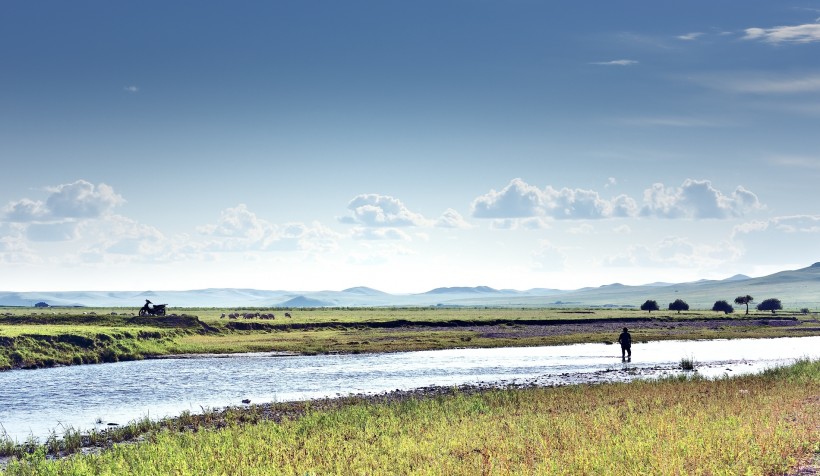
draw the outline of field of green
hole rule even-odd
[[[669,339],[702,339],[807,335],[820,335],[817,316],[812,314],[753,312],[748,318],[741,313],[727,316],[709,311],[690,311],[679,313],[664,311],[650,313],[634,310],[599,309],[433,308],[381,308],[289,309],[290,318],[284,317],[285,309],[235,309],[189,308],[173,311],[180,314],[161,317],[136,317],[136,309],[51,308],[40,310],[25,308],[0,308],[0,370],[132,360],[179,354],[273,351],[309,354],[344,352],[383,352],[453,348],[552,345],[589,342],[612,342],[617,334],[600,326],[571,332],[531,333],[532,325],[565,321],[607,321],[628,323],[636,342]],[[740,326],[709,325],[686,327],[685,322],[706,321],[728,318],[736,322],[758,323]],[[793,320],[790,326],[769,326],[759,321],[771,318]],[[506,332],[488,335],[485,331],[491,324]],[[229,314],[242,314],[240,318],[230,319]]]
[[[5,475],[202,475],[206,474],[279,475],[420,474],[449,475],[612,475],[635,474],[660,475],[794,475],[802,465],[817,465],[820,454],[820,361],[804,361],[759,375],[715,380],[680,378],[659,381],[550,388],[512,389],[377,401],[360,398],[342,399],[330,407],[302,402],[300,415],[275,421],[208,418],[197,426],[150,430],[141,443],[116,445],[95,454],[51,460],[42,446],[7,464]]]

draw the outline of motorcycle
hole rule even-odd
[[[146,299],[146,304],[140,309],[139,314],[141,316],[164,316],[166,313],[166,308],[167,304],[154,304],[147,300]]]

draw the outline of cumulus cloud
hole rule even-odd
[[[123,90],[128,93],[134,94],[140,91],[138,87],[133,85],[129,85],[124,87]]]
[[[665,218],[676,218],[717,219],[739,217],[751,211],[763,208],[756,195],[741,186],[737,187],[730,195],[725,195],[713,187],[710,181],[701,181],[688,179],[679,187],[668,188],[658,182],[644,192],[644,204],[641,210],[642,216],[653,216]]]
[[[514,178],[502,191],[491,190],[486,194],[475,199],[472,204],[472,215],[477,218],[518,218],[531,217],[543,214],[544,203],[543,192],[539,189],[526,183],[521,178]]]
[[[216,224],[205,225],[197,228],[200,233],[212,236],[241,238],[253,241],[259,241],[270,231],[271,225],[267,222],[258,218],[256,214],[250,211],[245,204],[240,204],[236,207],[227,209],[222,211],[219,219]]]
[[[810,43],[820,41],[820,23],[813,23],[791,26],[778,26],[770,28],[761,28],[755,27],[746,29],[743,39],[761,41],[774,44],[787,43]]]
[[[637,204],[630,197],[618,196],[611,200],[602,199],[596,191],[564,188],[558,190],[548,186],[542,190],[525,182],[519,178],[515,178],[501,191],[492,190],[486,194],[475,199],[472,204],[472,215],[477,218],[491,218],[502,219],[544,217],[559,219],[592,219],[635,215]]]
[[[181,257],[195,250],[191,249],[186,237],[176,239],[168,238],[155,227],[141,223],[126,217],[114,215],[103,221],[83,224],[83,235],[91,238],[92,242],[79,253],[79,260],[86,263],[94,263],[108,261],[125,262],[123,261],[163,262]]]
[[[549,186],[543,189],[528,184],[519,178],[515,178],[501,191],[492,190],[474,200],[472,204],[472,216],[476,218],[488,218],[495,219],[493,226],[497,228],[515,228],[515,220],[539,218],[578,220],[644,216],[670,218],[729,218],[742,216],[751,211],[763,208],[755,194],[740,186],[727,196],[713,187],[710,182],[687,179],[681,187],[667,187],[659,183],[646,190],[641,205],[634,199],[626,195],[619,195],[610,199],[602,198],[597,191],[590,190],[563,188],[559,190]]]
[[[84,180],[79,180],[69,184],[64,184],[46,189],[51,193],[44,202],[24,198],[18,201],[9,203],[4,209],[4,218],[9,221],[16,222],[57,222],[69,219],[92,219],[99,218],[108,214],[117,206],[125,202],[122,196],[114,192],[113,188],[103,183],[95,185]]]
[[[46,206],[52,216],[59,218],[97,218],[109,212],[115,207],[125,202],[122,197],[114,192],[112,187],[102,183],[96,186],[84,180],[79,180],[70,184],[65,184],[49,189],[51,194],[46,201]]]
[[[376,194],[362,194],[350,201],[347,208],[351,211],[352,215],[338,219],[343,223],[356,224],[371,227],[391,227],[424,226],[430,223],[422,215],[411,211],[399,200],[394,197]]]
[[[472,228],[472,225],[465,220],[461,214],[449,207],[435,222],[436,227],[444,228],[465,229]]]
[[[9,203],[4,209],[4,218],[11,222],[29,222],[47,218],[48,212],[44,203],[40,201],[36,201],[25,198],[18,201]]]
[[[214,224],[203,225],[197,228],[198,233],[211,238],[203,247],[211,252],[228,251],[296,251],[322,252],[336,249],[341,235],[317,223],[310,225],[299,223],[273,224],[259,217],[244,204],[223,210],[218,221]]]

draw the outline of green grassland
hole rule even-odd
[[[789,312],[723,315],[709,311],[663,312],[648,313],[634,310],[610,309],[418,308],[378,308],[290,309],[291,318],[286,318],[282,309],[239,309],[185,308],[161,317],[138,317],[135,309],[50,308],[45,310],[0,308],[0,369],[31,368],[140,359],[181,354],[254,352],[265,351],[307,354],[377,352],[441,349],[459,347],[489,347],[555,345],[592,342],[610,343],[616,339],[618,326],[629,326],[636,342],[672,339],[761,338],[803,335],[820,335],[820,324],[815,315]],[[221,316],[233,313],[251,314],[255,317],[232,319]],[[266,314],[275,314],[275,319],[260,317]],[[774,321],[789,325],[770,325]]]
[[[803,361],[758,375],[713,380],[683,378],[615,384],[497,390],[381,400],[358,397],[339,399],[335,405],[305,402],[290,405],[296,410],[279,419],[250,418],[203,416],[196,425],[152,428],[140,444],[114,445],[96,454],[51,460],[42,446],[9,463],[5,471],[7,475],[222,474],[263,475],[431,474],[436,475],[541,475],[698,474],[721,475],[761,475],[790,474],[820,455],[820,361]],[[245,411],[257,416],[263,413],[256,406]]]

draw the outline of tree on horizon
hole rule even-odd
[[[656,300],[648,300],[640,306],[641,311],[642,310],[647,311],[651,314],[652,311],[659,311],[659,306]]]
[[[727,314],[735,312],[733,306],[724,300],[719,300],[714,303],[712,310],[716,312],[723,312]]]
[[[675,301],[669,304],[669,310],[676,311],[679,315],[681,311],[687,311],[689,310],[689,306],[686,302],[681,299],[676,299]]]
[[[770,298],[766,299],[759,304],[758,303],[757,309],[761,311],[770,311],[774,315],[776,310],[782,310],[782,304],[780,300],[775,298]]]
[[[748,315],[749,313],[749,304],[754,301],[753,297],[749,295],[744,295],[746,296],[739,296],[735,298],[734,302],[737,304],[746,306],[746,310],[745,314]]]

